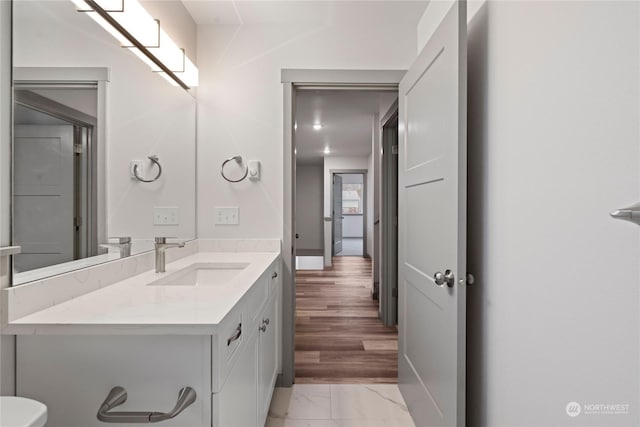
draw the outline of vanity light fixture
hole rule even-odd
[[[152,17],[137,0],[70,0],[78,7],[78,11],[86,13],[120,42],[123,47],[130,48],[132,52],[171,83],[187,90],[198,85],[198,69],[188,58],[183,49],[179,48],[161,27],[160,22]]]
[[[318,131],[322,129],[322,124],[318,122],[317,122],[313,124],[313,129],[317,131]]]

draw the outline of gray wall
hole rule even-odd
[[[10,115],[11,109],[11,3],[7,1],[0,1],[0,246],[6,246],[10,244],[10,161],[11,119]],[[14,358],[15,340],[14,336],[4,336],[0,337],[0,395],[13,395],[15,391],[14,387],[15,381]],[[8,260],[0,258],[0,290],[8,285],[9,277]],[[0,295],[0,308],[4,305]],[[0,309],[0,319],[2,314]]]
[[[297,241],[297,248],[305,250],[317,250],[322,251],[323,247],[323,165],[297,165],[296,172],[296,232],[301,236]]]
[[[640,194],[640,4],[636,2],[488,2],[469,25],[469,269],[478,279],[468,290],[468,426],[640,426],[639,364],[640,310],[640,229],[633,224],[612,220],[608,213],[637,201]],[[629,404],[629,415],[587,415],[585,404]],[[566,414],[566,404],[575,401],[582,405],[582,413],[573,419]]]

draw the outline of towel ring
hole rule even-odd
[[[244,173],[242,177],[236,180],[230,179],[226,176],[225,177],[224,169],[227,164],[228,163],[235,160],[235,161],[238,165],[242,165],[242,156],[237,155],[239,156],[234,156],[225,160],[222,164],[221,169],[221,174],[223,178],[227,181],[231,183],[235,183],[243,181],[247,176],[248,174],[248,166],[245,165],[244,169],[245,167]]]
[[[150,179],[145,179],[139,176],[137,170],[137,163],[133,168],[133,173],[136,179],[140,181],[145,183],[149,183],[157,181],[160,177],[162,173],[162,168],[158,160],[158,156],[156,155],[151,155],[153,156],[148,156],[148,159],[157,166],[158,170],[157,174],[154,178]]]

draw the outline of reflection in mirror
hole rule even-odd
[[[14,164],[13,209],[14,214],[13,233],[14,242],[22,247],[22,252],[14,257],[14,272],[18,278],[21,273],[83,258],[98,255],[98,236],[104,236],[104,223],[98,232],[97,206],[95,202],[96,162],[94,146],[97,142],[94,137],[97,124],[97,86],[90,84],[62,84],[39,85],[22,81],[14,84]]]
[[[123,49],[114,38],[68,0],[14,1],[13,17],[14,114],[12,222],[13,244],[22,246],[22,253],[14,257],[13,286],[152,249],[154,236],[174,236],[182,241],[195,238],[195,98],[180,87],[171,86],[164,78],[153,72],[128,49]],[[154,178],[158,173],[152,156],[156,156],[163,172],[156,182],[143,182],[135,178],[132,166],[138,164],[136,171],[142,178]],[[174,16],[177,10],[175,1],[166,1]],[[181,21],[183,31],[185,19],[193,22],[185,9]],[[161,11],[164,1],[154,5],[154,13]]]

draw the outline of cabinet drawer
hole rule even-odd
[[[219,391],[224,383],[233,364],[238,355],[242,350],[245,337],[249,332],[250,324],[246,321],[245,306],[240,302],[224,319],[220,324],[217,336],[212,341],[212,389],[214,392]]]
[[[129,397],[125,403],[117,407],[113,411],[153,411],[168,412],[175,406],[180,389],[187,386],[196,390],[196,400],[175,418],[158,424],[164,427],[205,427],[211,425],[210,389],[209,380],[211,336],[51,336],[19,336],[17,340],[17,391],[20,396],[29,397],[44,403],[48,408],[47,427],[94,427],[121,426],[125,424],[107,424],[97,420],[96,413],[112,388],[116,386],[124,387]]]
[[[258,416],[257,411],[257,372],[258,330],[248,332],[235,364],[231,367],[227,380],[221,390],[212,394],[211,399],[211,418],[213,427],[257,427]]]

